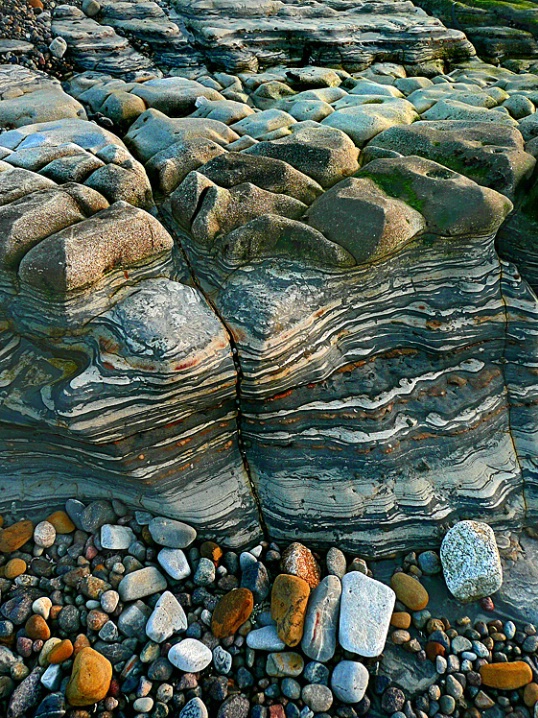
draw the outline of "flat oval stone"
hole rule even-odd
[[[322,662],[327,662],[334,656],[338,623],[338,617],[342,588],[340,579],[334,575],[329,575],[324,578],[312,592],[309,600],[305,619],[303,636],[301,646],[304,653],[311,659]]]
[[[285,644],[291,647],[295,646],[301,641],[303,634],[304,621],[310,590],[309,584],[304,580],[296,576],[285,574],[279,574],[274,581],[271,596],[271,614],[276,623],[278,635]]]
[[[221,598],[217,604],[213,613],[211,625],[211,629],[214,635],[218,638],[224,638],[233,635],[238,629],[251,615],[254,605],[253,593],[249,589],[243,588],[238,588],[230,591]]]
[[[28,520],[23,520],[11,525],[0,532],[0,552],[5,553],[10,553],[20,548],[33,537],[33,523]]]
[[[285,648],[285,644],[278,635],[277,630],[275,625],[269,625],[249,632],[246,641],[248,647],[255,650],[272,651],[281,651]]]
[[[104,524],[100,530],[100,538],[101,544],[104,549],[115,550],[123,550],[128,549],[132,542],[136,540],[136,536],[130,527],[110,524]]]
[[[338,663],[334,668],[331,679],[331,685],[333,692],[337,699],[347,704],[353,704],[361,701],[365,694],[369,680],[369,674],[365,666],[360,662],[344,660]]]
[[[365,657],[376,657],[382,653],[385,643],[396,598],[393,589],[357,571],[353,571],[345,575],[342,580],[342,593],[339,626],[339,641],[344,649]]]
[[[309,708],[316,713],[321,713],[329,710],[333,702],[333,695],[331,689],[324,685],[318,684],[307,684],[302,690],[302,699]]]
[[[494,663],[481,666],[480,671],[483,685],[500,690],[515,690],[524,686],[532,682],[533,678],[532,670],[528,664],[522,661],[516,661],[509,663]]]
[[[465,520],[458,523],[447,532],[442,543],[440,553],[444,576],[448,588],[456,599],[466,602],[472,601],[489,596],[501,587],[503,578],[500,558],[494,533],[490,526],[482,522]]]
[[[182,549],[187,547],[196,539],[197,533],[195,529],[183,522],[163,517],[154,517],[147,526],[153,539],[158,544],[170,548]]]
[[[408,608],[413,611],[419,611],[425,609],[429,602],[429,596],[427,591],[417,579],[403,572],[399,572],[394,574],[391,579],[391,586],[396,594],[397,599],[403,603]]]
[[[300,654],[292,652],[278,652],[267,655],[266,667],[266,671],[269,676],[276,677],[295,677],[300,675],[304,668],[304,660]]]
[[[118,591],[120,598],[123,602],[131,601],[160,592],[167,588],[167,584],[166,580],[158,570],[151,565],[128,574],[121,580],[118,587]]]
[[[202,671],[211,663],[213,655],[211,650],[199,640],[191,638],[185,638],[180,642],[172,646],[168,654],[168,660],[177,668],[187,673],[196,673]]]
[[[158,553],[157,558],[158,562],[170,577],[176,580],[181,580],[187,577],[191,574],[191,569],[184,553],[181,549],[164,548]]]

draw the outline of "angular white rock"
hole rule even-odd
[[[336,637],[338,625],[338,617],[342,587],[340,579],[334,575],[329,575],[324,578],[312,592],[309,600],[305,619],[303,636],[301,645],[304,653],[311,659],[322,662],[326,662],[333,658],[336,646]]]
[[[357,571],[353,571],[346,574],[342,580],[342,591],[339,626],[339,642],[344,649],[365,657],[376,657],[382,653],[385,643],[396,598],[394,591],[389,587]]]
[[[455,598],[464,602],[473,601],[492,594],[500,589],[503,579],[501,561],[494,533],[488,524],[481,522],[466,520],[458,523],[446,533],[441,546],[440,554],[445,580],[448,588]]]
[[[128,574],[121,580],[118,587],[118,591],[120,598],[123,602],[131,601],[160,592],[167,588],[167,584],[166,580],[158,570],[151,565]]]
[[[285,649],[285,644],[279,637],[275,625],[269,625],[252,631],[248,633],[246,642],[248,647],[253,649],[273,652],[274,651],[281,651]]]
[[[184,553],[181,549],[163,548],[156,557],[161,566],[171,578],[178,580],[182,580],[190,575],[191,569]]]
[[[62,670],[60,665],[56,664],[50,664],[42,675],[40,681],[47,689],[51,691],[55,691],[59,689],[61,683],[62,677]]]
[[[364,697],[369,681],[369,674],[365,666],[361,663],[353,661],[344,660],[338,663],[334,668],[331,679],[331,685],[334,695],[341,701],[347,704],[351,704],[359,702]]]
[[[184,610],[175,597],[171,592],[165,591],[158,600],[148,621],[145,628],[147,637],[156,643],[160,643],[164,641],[174,634],[186,630],[188,625],[187,619]]]
[[[172,646],[168,654],[168,660],[176,667],[184,672],[195,673],[203,670],[211,663],[213,655],[211,650],[200,641],[192,638],[187,638]]]
[[[100,538],[101,544],[104,549],[115,550],[125,550],[136,540],[136,536],[130,527],[126,526],[108,524],[104,524],[100,530]]]

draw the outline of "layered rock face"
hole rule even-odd
[[[0,223],[4,222],[0,294],[5,314],[2,423],[2,470],[9,499],[22,484],[25,501],[38,501],[49,478],[60,495],[110,495],[112,485],[125,500],[194,523],[202,533],[242,545],[263,526],[276,538],[294,536],[318,544],[338,544],[371,556],[433,544],[447,523],[472,516],[501,527],[520,525],[535,517],[537,433],[534,329],[538,303],[525,278],[532,280],[533,234],[526,247],[511,241],[505,229],[527,212],[521,196],[534,179],[534,105],[510,72],[475,63],[434,78],[408,76],[404,67],[384,63],[352,76],[344,70],[308,67],[254,74],[139,79],[135,84],[90,71],[73,78],[66,88],[90,116],[104,116],[115,133],[78,118],[20,125],[0,136]],[[498,257],[513,252],[519,270]]]

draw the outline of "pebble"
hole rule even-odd
[[[170,548],[181,549],[188,547],[193,543],[197,535],[196,530],[183,522],[163,517],[155,517],[149,521],[148,528],[152,538],[157,544]]]
[[[197,639],[190,638],[186,638],[172,646],[168,654],[168,660],[177,668],[187,673],[195,673],[204,670],[212,661],[212,653],[209,648]]]
[[[172,578],[176,580],[181,580],[188,577],[191,573],[191,569],[184,553],[181,549],[164,548],[159,551],[157,556],[157,560],[166,573]]]
[[[248,620],[252,612],[254,605],[254,600],[252,592],[244,587],[232,590],[223,596],[217,604],[214,610],[211,623],[212,634],[218,638],[225,638],[236,633],[240,626]]]
[[[103,548],[109,550],[124,550],[128,549],[132,542],[136,540],[135,534],[130,527],[126,526],[110,524],[104,524],[100,530],[100,540]]]
[[[315,588],[319,583],[321,578],[321,574],[319,566],[310,549],[298,542],[292,542],[286,549],[282,555],[281,565],[281,569],[283,573],[297,576],[305,580],[311,589]]]
[[[206,707],[202,699],[198,697],[194,697],[186,703],[182,709],[179,714],[179,718],[208,718],[208,712]]]
[[[241,587],[249,589],[252,593],[254,597],[255,603],[262,603],[267,597],[271,589],[271,585],[268,572],[264,564],[259,561],[255,561],[254,563],[250,564],[242,571],[241,582]]]
[[[395,593],[398,600],[412,611],[419,611],[425,609],[429,602],[429,596],[426,590],[417,579],[403,572],[398,572],[393,575],[391,579],[391,586]]]
[[[155,594],[166,589],[167,585],[166,579],[162,575],[154,566],[149,566],[129,573],[119,582],[118,591],[121,601],[131,601]]]
[[[104,611],[109,614],[115,611],[119,603],[120,598],[118,592],[114,590],[110,589],[103,592],[100,597],[100,604],[103,610]]]
[[[328,552],[326,558],[326,564],[328,573],[342,579],[346,572],[347,561],[344,554],[338,547],[331,547]]]
[[[19,558],[14,558],[9,561],[5,566],[4,570],[4,574],[5,578],[10,579],[14,579],[19,576],[25,573],[27,566],[26,562]]]
[[[156,643],[161,643],[171,637],[173,634],[182,632],[186,630],[188,625],[187,618],[183,608],[173,594],[169,591],[165,591],[159,598],[147,623],[145,629],[147,637]]]
[[[73,665],[70,679],[66,689],[66,697],[71,706],[86,706],[91,705],[105,698],[109,689],[112,677],[112,666],[106,657],[89,647],[83,649],[76,655]]]
[[[202,557],[199,561],[193,578],[194,583],[199,586],[207,586],[213,583],[216,577],[216,570],[214,562],[210,559]]]
[[[226,675],[230,673],[232,666],[233,659],[230,653],[220,646],[216,646],[213,650],[213,663],[217,672]]]
[[[337,699],[347,704],[355,704],[362,700],[366,692],[369,680],[369,674],[365,666],[361,662],[347,660],[343,660],[336,665],[332,673],[331,680],[331,687],[333,692]]]
[[[446,533],[442,543],[440,553],[444,576],[448,588],[455,598],[461,601],[466,602],[488,597],[502,586],[502,568],[498,549],[493,531],[489,525],[482,522],[465,520],[458,523]]]
[[[295,575],[279,574],[273,584],[271,596],[271,616],[276,623],[278,635],[285,644],[291,647],[298,645],[302,639],[305,615],[310,592],[309,584],[303,579]]]
[[[138,712],[145,713],[149,713],[153,709],[154,705],[154,699],[148,696],[142,697],[136,699],[133,703],[133,709]]]
[[[319,713],[327,711],[330,709],[333,703],[333,695],[331,690],[326,686],[319,684],[309,684],[303,687],[301,695],[303,702],[315,713]]]
[[[41,696],[41,679],[44,669],[40,667],[36,667],[32,671],[15,689],[9,702],[7,713],[7,718],[26,718],[30,709],[38,704]]]
[[[389,587],[369,577],[358,571],[353,571],[345,575],[342,580],[342,593],[339,622],[339,641],[344,649],[365,657],[376,657],[382,653],[387,637],[396,597],[394,591]]]
[[[60,510],[49,515],[46,520],[53,525],[58,535],[66,535],[75,531],[75,525],[66,512]]]
[[[115,524],[116,516],[110,502],[101,499],[93,502],[84,507],[80,515],[80,527],[85,531],[89,533],[95,533],[103,524]]]
[[[483,685],[502,690],[515,690],[523,687],[532,682],[533,678],[533,674],[529,665],[521,660],[512,662],[485,664],[480,667],[480,674]]]
[[[405,703],[405,694],[401,689],[395,686],[390,686],[384,693],[381,700],[381,706],[384,711],[389,714],[393,714],[401,711]]]
[[[336,642],[342,585],[340,579],[334,575],[329,575],[323,579],[310,595],[304,622],[304,630],[301,645],[303,651],[308,657],[317,661],[326,662],[333,658],[336,648]]]
[[[62,670],[60,665],[49,665],[41,677],[41,683],[50,691],[54,691],[59,690],[62,679]]]
[[[9,554],[20,548],[32,538],[33,534],[33,523],[27,519],[16,523],[0,531],[0,552]]]
[[[304,660],[300,654],[293,652],[276,652],[268,654],[266,662],[266,674],[273,677],[287,677],[285,676],[295,677],[299,676],[303,671],[304,667]]]
[[[269,625],[249,632],[246,640],[247,646],[255,650],[269,651],[274,652],[282,651],[285,647],[286,644],[280,639],[275,625]]]
[[[442,567],[439,555],[434,551],[426,551],[419,554],[418,559],[418,564],[421,570],[425,575],[430,576],[436,575],[440,573],[442,569]]]

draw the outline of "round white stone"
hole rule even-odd
[[[42,521],[35,526],[34,533],[34,541],[39,547],[48,548],[52,546],[56,538],[56,530],[50,522],[46,521]]]
[[[158,562],[170,577],[177,580],[181,580],[187,577],[191,574],[191,569],[184,552],[180,549],[162,548],[157,557]]]
[[[136,536],[130,527],[126,526],[106,524],[100,528],[100,538],[101,544],[104,549],[115,550],[123,550],[128,549],[131,544],[136,540]]]
[[[368,685],[369,677],[369,673],[363,664],[358,662],[344,660],[337,664],[333,671],[331,679],[331,687],[336,698],[347,704],[352,704],[361,701],[365,694]]]
[[[176,667],[184,672],[193,673],[199,672],[205,669],[212,661],[212,653],[210,649],[199,640],[191,638],[186,638],[171,648],[168,654],[168,660]]]

